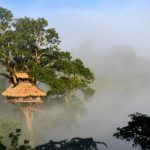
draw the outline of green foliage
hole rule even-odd
[[[2,143],[2,137],[0,137],[0,150],[6,150],[6,146]]]
[[[133,141],[133,147],[140,146],[142,150],[149,150],[150,148],[150,116],[146,115],[147,114],[136,113],[134,114],[129,115],[129,116],[131,119],[131,121],[129,121],[127,126],[121,128],[117,128],[117,132],[115,133],[114,134],[115,137],[121,139],[121,140],[125,140],[129,142],[129,141]]]
[[[93,88],[87,87],[89,88],[82,89],[82,90],[84,94],[85,99],[87,99],[94,95],[95,91]]]
[[[9,137],[11,141],[10,148],[9,146],[8,150],[32,150],[31,146],[29,145],[29,141],[28,140],[24,140],[24,144],[23,145],[19,145],[19,139],[21,135],[21,129],[16,129],[16,131],[9,134]]]
[[[0,34],[0,64],[6,74],[5,73],[5,77],[8,77],[13,84],[12,77],[15,71],[21,72],[25,72],[29,74],[33,77],[35,83],[40,82],[45,84],[49,86],[48,94],[53,95],[65,95],[78,89],[85,91],[89,88],[89,84],[93,83],[94,76],[90,69],[84,66],[83,62],[79,59],[73,59],[70,53],[66,51],[60,50],[59,46],[60,42],[59,36],[55,29],[48,27],[48,22],[44,18],[40,18],[36,19],[26,17],[22,18],[12,19],[12,15],[10,11],[4,8],[0,8],[0,12],[3,14],[0,18],[0,23],[1,21],[2,26],[5,26],[5,32],[2,34]],[[6,20],[6,23],[3,23],[3,20]]]
[[[0,137],[3,137],[3,143],[8,143],[8,137],[4,136],[7,135],[8,135],[10,131],[14,131],[13,130],[20,127],[19,123],[17,123],[17,122],[12,120],[8,120],[0,119]]]
[[[10,23],[12,20],[13,15],[12,14],[10,11],[4,8],[0,7],[0,33],[6,32],[4,31],[8,28],[9,28]]]
[[[21,129],[16,129],[16,131],[14,132],[9,133],[9,137],[8,135],[10,141],[10,145],[7,145],[6,147],[6,145],[2,143],[2,138],[0,141],[0,149],[3,150],[33,150],[30,145],[29,142],[29,140],[24,140],[24,143],[22,144],[21,145],[19,141],[20,139],[21,133]]]

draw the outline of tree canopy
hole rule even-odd
[[[94,81],[94,76],[90,69],[84,66],[84,63],[79,59],[73,59],[70,52],[62,50],[59,47],[60,42],[59,35],[54,28],[49,28],[48,21],[43,18],[34,19],[29,17],[19,18],[14,18],[12,12],[4,8],[0,7],[0,65],[3,71],[1,74],[8,78],[14,85],[17,84],[13,79],[14,72],[25,72],[29,74],[32,78],[32,83],[37,84],[38,82],[46,84],[49,87],[48,94],[55,95],[64,95],[69,94],[74,91],[78,89],[86,93],[90,93],[90,94],[94,93],[94,90],[88,86]]]
[[[117,138],[122,139],[120,140],[132,141],[133,143],[133,147],[140,146],[142,150],[149,150],[150,148],[150,116],[146,115],[147,114],[136,113],[134,114],[129,115],[130,118],[131,116],[131,121],[129,121],[127,126],[121,128],[117,128],[117,132],[113,135]]]

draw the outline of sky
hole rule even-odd
[[[14,0],[0,0],[0,6],[4,7],[12,11],[15,17],[22,17],[26,16],[34,18],[42,17],[46,18],[49,22],[49,27],[55,27],[60,36],[62,43],[61,45],[63,49],[72,51],[79,56],[80,51],[88,53],[92,52],[99,53],[104,51],[108,51],[116,47],[130,47],[134,49],[138,55],[146,57],[150,55],[150,41],[149,43],[150,35],[150,0],[56,0],[20,0],[22,1]]]

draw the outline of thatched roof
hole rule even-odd
[[[3,96],[12,97],[39,97],[46,96],[46,92],[45,94],[44,92],[34,85],[28,82],[23,82],[19,84],[14,87],[11,86],[5,90],[2,94]]]
[[[17,72],[15,74],[16,78],[25,79],[29,79],[30,77],[27,73]]]

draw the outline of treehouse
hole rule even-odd
[[[45,93],[33,84],[29,81],[31,81],[31,77],[29,77],[29,75],[25,73],[15,73],[15,77],[14,75],[16,82],[17,80],[17,84],[16,85],[12,85],[5,90],[2,94],[4,96],[6,96],[8,101],[14,103],[42,103],[41,97],[46,96],[46,93]]]
[[[29,82],[22,82],[15,86],[11,86],[2,93],[3,96],[6,96],[8,101],[10,102],[17,103],[17,102],[20,103],[42,103],[42,101],[40,97],[46,96],[46,94],[34,85]]]
[[[41,90],[36,86],[35,86],[32,81],[34,80],[27,74],[25,73],[15,73],[13,76],[14,84],[13,84],[6,89],[2,94],[2,95],[7,97],[8,102],[12,103],[19,107],[19,108],[23,113],[25,117],[26,125],[29,132],[32,133],[32,126],[33,116],[33,112],[38,111],[39,104],[43,102],[40,98],[46,96],[46,93]]]

